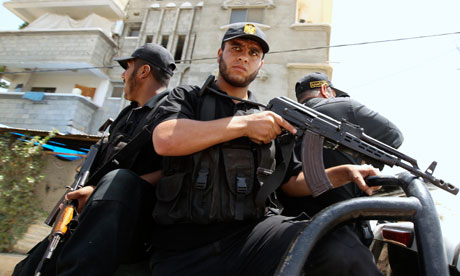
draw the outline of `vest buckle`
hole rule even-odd
[[[202,168],[198,173],[198,176],[195,184],[195,188],[200,189],[202,190],[206,188],[208,172],[208,170]]]
[[[238,177],[237,175],[236,179],[237,184],[236,182],[237,188],[237,193],[243,193],[243,194],[247,193],[248,188],[247,190],[246,178],[244,177]]]

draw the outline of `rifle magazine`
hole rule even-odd
[[[324,164],[323,159],[323,149],[324,137],[310,131],[306,130],[303,137],[302,146],[302,169],[308,186],[313,196],[316,197],[329,190],[334,188],[325,172]]]

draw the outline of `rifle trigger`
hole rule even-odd
[[[435,161],[433,161],[430,165],[425,172],[426,173],[424,174],[433,175],[435,169],[437,165],[437,162]]]
[[[300,128],[296,128],[297,132],[296,130],[295,139],[297,140],[302,138],[304,134],[303,130]]]

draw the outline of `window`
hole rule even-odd
[[[161,45],[165,48],[167,48],[169,39],[169,36],[167,35],[163,35],[161,41]]]
[[[93,99],[96,91],[96,88],[94,87],[88,87],[83,85],[75,84],[75,86],[73,87],[80,89],[81,91],[81,95],[85,97],[91,97],[89,98]]]
[[[136,25],[137,26],[130,26],[128,31],[128,35],[126,36],[131,37],[138,37],[140,33],[140,26]]]
[[[124,86],[123,83],[112,83],[113,89],[110,97],[115,98],[121,98],[123,95],[124,90]]]
[[[153,35],[148,35],[147,34],[145,43],[153,43]]]
[[[184,49],[185,43],[186,35],[179,35],[177,41],[175,55],[174,57],[175,61],[181,60]]]
[[[56,88],[52,87],[32,87],[31,90],[31,92],[39,92],[54,93],[56,90]]]
[[[14,92],[22,92],[23,86],[23,84],[17,84],[14,90]]]
[[[249,9],[232,9],[231,13],[230,24],[240,22],[248,22],[263,23],[263,17],[264,9],[262,8],[253,8]]]

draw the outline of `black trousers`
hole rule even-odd
[[[230,276],[241,275],[273,275],[290,246],[301,230],[308,226],[308,221],[276,215],[268,217],[252,228],[214,243],[195,249],[182,252],[171,252],[156,250],[152,256],[152,263],[153,275],[185,275],[189,276],[196,275],[226,275]],[[360,241],[354,233],[348,228],[340,228],[327,235],[316,245],[305,266],[305,275],[325,276],[334,275],[382,275],[374,263],[372,254]]]
[[[294,237],[303,229],[307,222],[295,220],[283,216],[275,215],[266,218],[253,227],[218,241],[196,249],[178,252],[174,252],[155,250],[152,256],[152,263],[153,275],[176,275],[174,276],[185,275],[190,276],[197,275],[222,276],[251,275],[273,275],[280,261],[291,244]]]
[[[367,246],[363,244],[358,236],[350,226],[346,225],[335,229],[320,240],[311,253],[305,267],[305,275],[323,276],[362,275],[383,275],[375,264],[373,256]]]
[[[92,194],[79,217],[79,223],[72,235],[62,244],[60,244],[52,259],[45,264],[42,275],[114,275],[121,263],[135,263],[147,258],[147,249],[153,221],[151,214],[154,204],[153,187],[134,173],[128,170],[121,169],[113,171],[104,176],[98,184],[96,189]],[[46,239],[31,250],[30,255],[16,266],[13,275],[33,275],[36,268],[47,247],[48,240]]]

